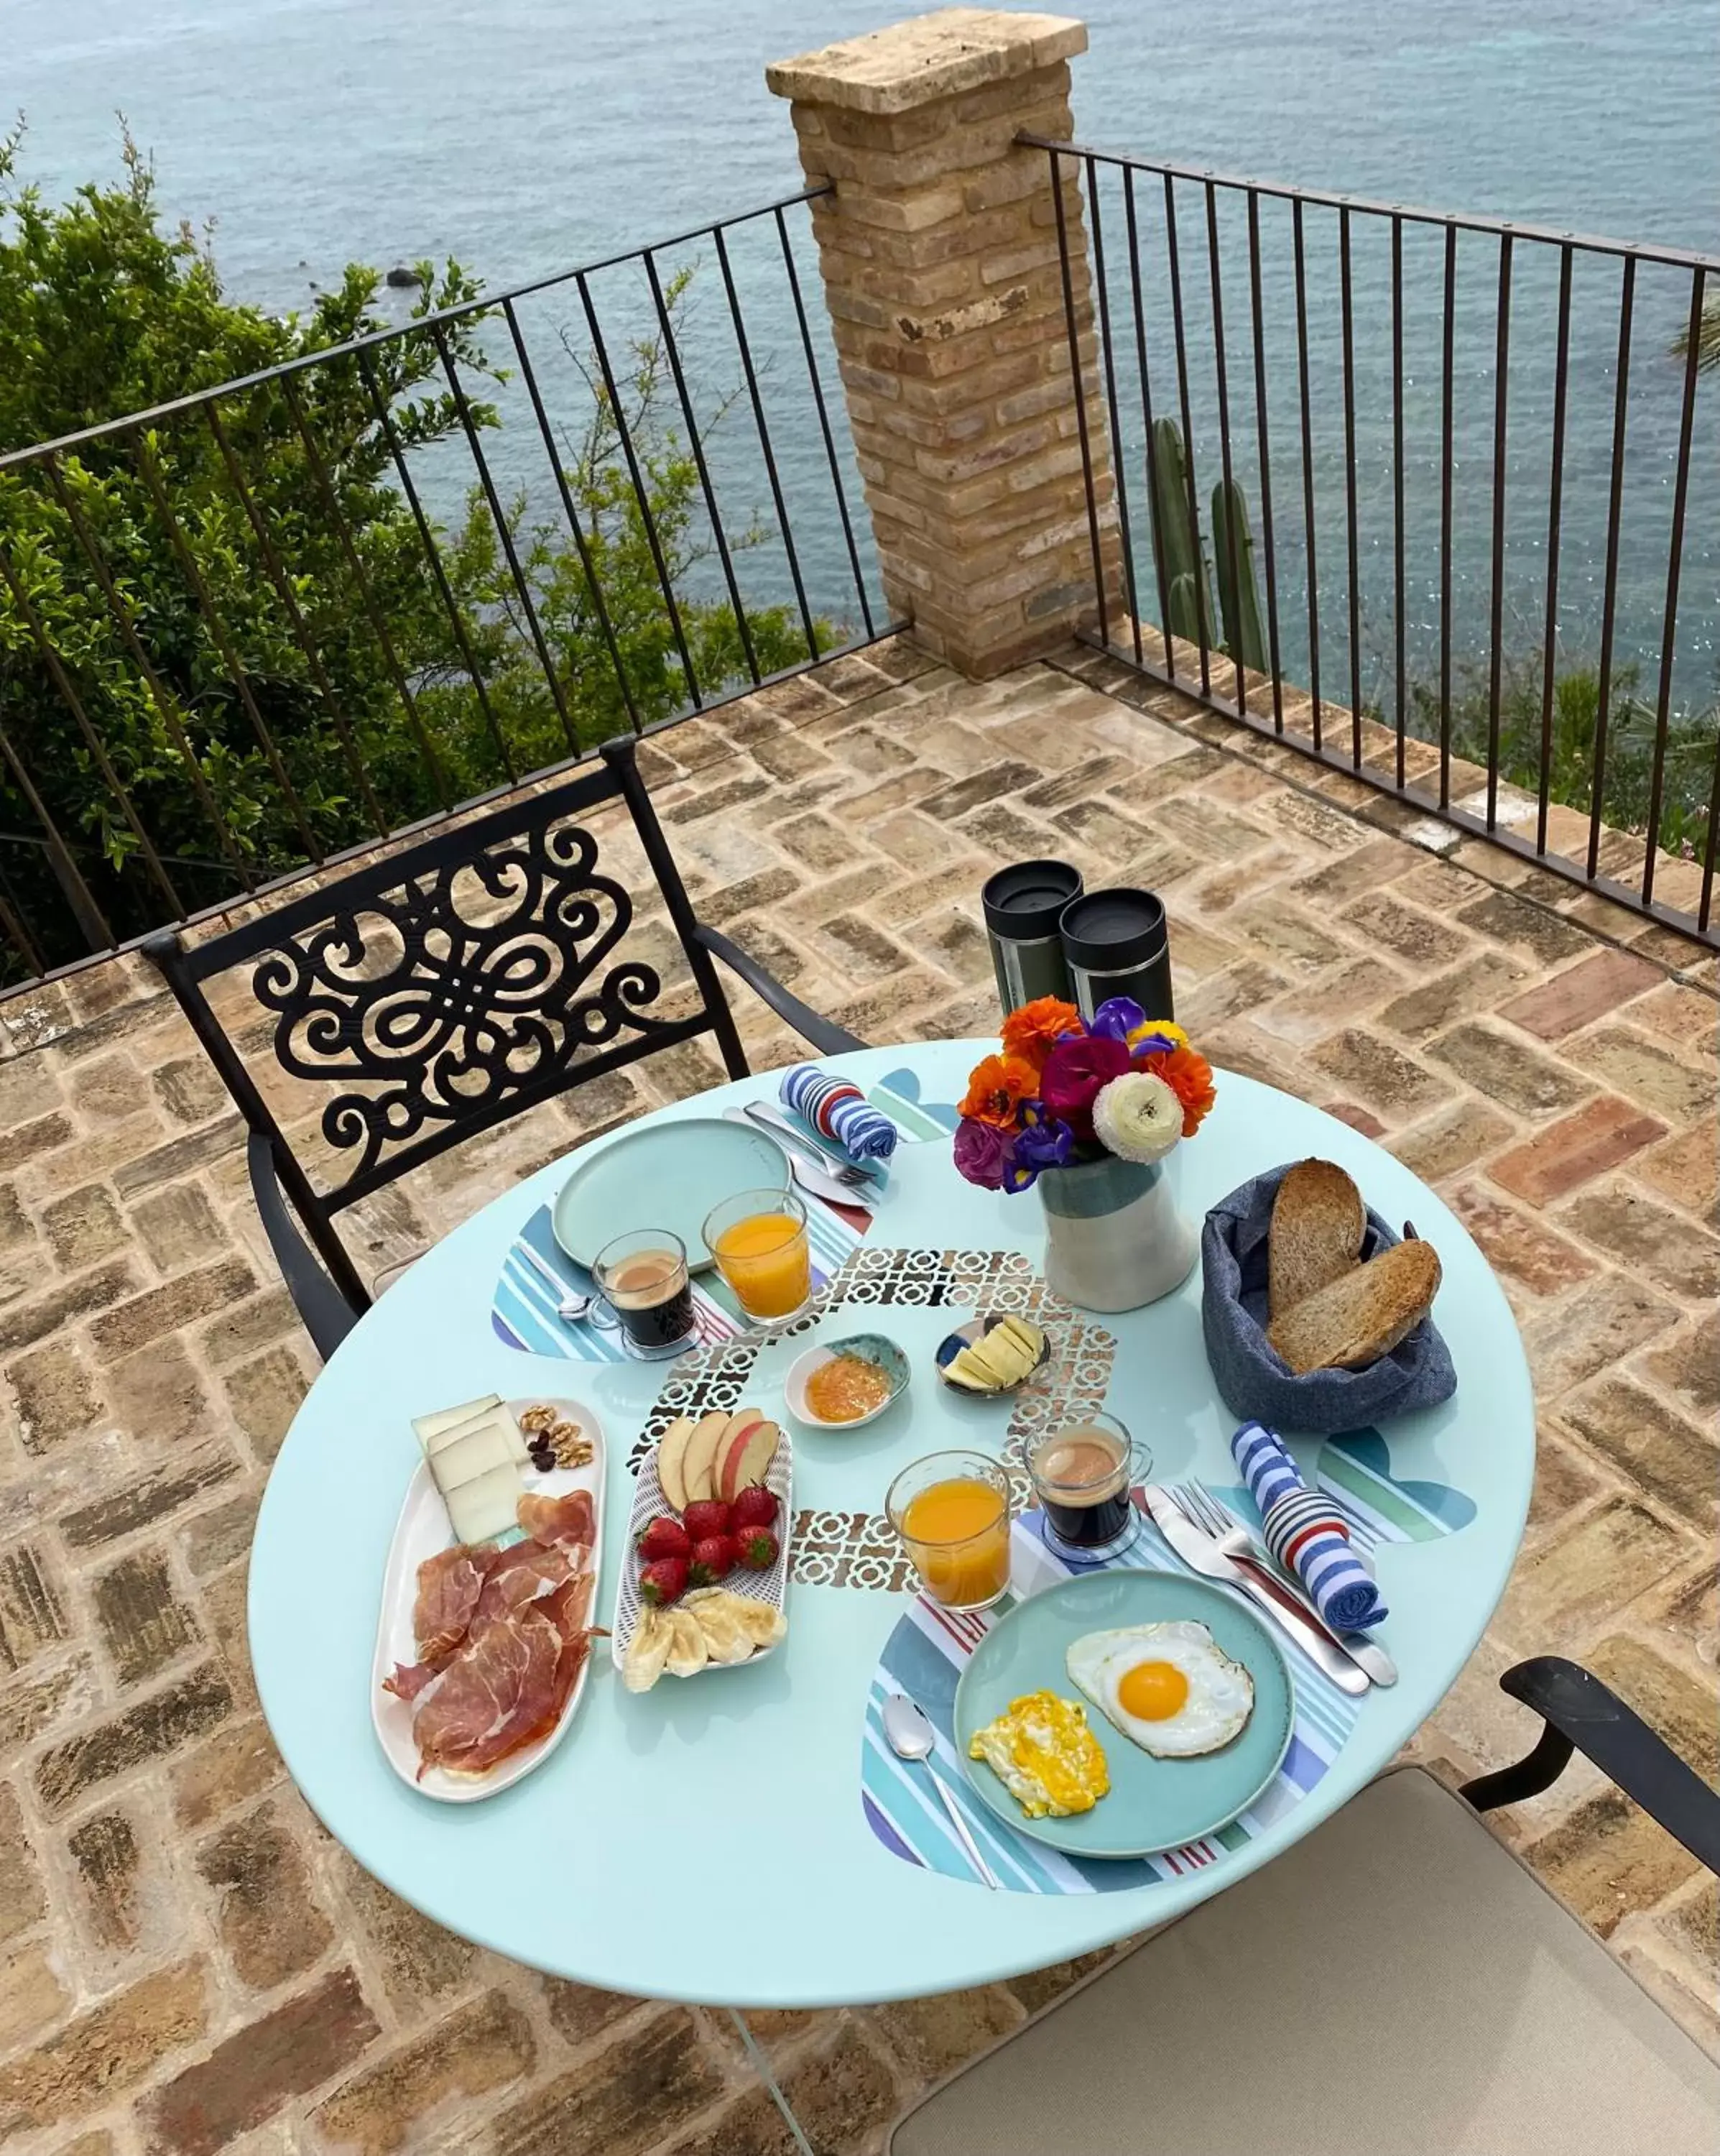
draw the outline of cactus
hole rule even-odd
[[[1211,498],[1212,533],[1226,653],[1252,671],[1264,672],[1268,664],[1254,574],[1253,547],[1246,497],[1238,483],[1216,485]]]
[[[1175,422],[1164,418],[1153,423],[1153,539],[1156,561],[1162,577],[1172,634],[1191,642],[1211,643],[1214,617],[1208,567],[1197,551],[1190,515],[1188,472],[1182,435]]]

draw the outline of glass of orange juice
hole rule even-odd
[[[745,1313],[755,1320],[775,1322],[795,1316],[811,1298],[811,1263],[806,1208],[796,1192],[782,1188],[740,1192],[712,1209],[704,1224],[703,1237]]]
[[[1010,1568],[1010,1484],[1003,1467],[988,1455],[954,1450],[926,1456],[898,1473],[886,1495],[885,1511],[930,1599],[952,1609],[979,1609],[996,1603],[1008,1588]]]

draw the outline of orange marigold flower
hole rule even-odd
[[[1004,1128],[1014,1126],[1021,1102],[1038,1094],[1040,1075],[1033,1065],[1018,1055],[989,1055],[973,1070],[967,1093],[959,1106],[959,1114]]]
[[[1194,1050],[1180,1045],[1168,1052],[1155,1053],[1141,1059],[1136,1066],[1161,1075],[1176,1094],[1184,1111],[1183,1137],[1192,1137],[1216,1100],[1211,1064]]]
[[[1019,1056],[1039,1069],[1061,1035],[1081,1026],[1079,1014],[1076,1005],[1050,996],[1037,998],[1011,1013],[1002,1026],[1001,1037],[1005,1055]]]

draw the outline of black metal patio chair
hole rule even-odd
[[[1720,2068],[1476,1815],[1548,1789],[1578,1749],[1712,1871],[1720,1872],[1720,1796],[1596,1676],[1551,1656],[1516,1664],[1500,1684],[1544,1719],[1540,1740],[1524,1760],[1451,1793],[1419,1767],[1390,1769],[1306,1840],[1088,1978],[909,2108],[886,2141],[889,2156],[1696,2156],[1720,2148]]]
[[[627,738],[603,744],[601,766],[444,831],[231,930],[194,943],[166,929],[145,942],[244,1119],[252,1190],[271,1247],[306,1330],[326,1359],[373,1299],[334,1224],[340,1212],[454,1146],[555,1096],[678,1044],[712,1034],[731,1078],[750,1070],[714,961],[719,960],[821,1054],[841,1054],[864,1044],[802,1003],[728,937],[699,921]],[[299,1158],[205,986],[243,967],[276,1064],[292,1079],[340,1087],[320,1113],[321,1188]],[[598,867],[596,840],[579,819],[614,802],[624,804],[692,983],[668,1000],[658,968],[622,951],[635,912],[627,889]]]

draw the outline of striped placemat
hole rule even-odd
[[[491,1314],[494,1332],[509,1346],[532,1354],[598,1363],[633,1360],[617,1330],[561,1317],[557,1307],[566,1298],[591,1296],[595,1289],[590,1273],[561,1250],[553,1235],[550,1204],[537,1207],[509,1245],[494,1292]],[[868,1101],[894,1122],[904,1142],[947,1141],[958,1118],[950,1104],[921,1101],[919,1075],[904,1067],[866,1089]],[[806,1195],[814,1292],[822,1289],[868,1231],[873,1216],[863,1206],[837,1206]],[[720,1276],[713,1269],[694,1277],[694,1296],[698,1342],[714,1345],[753,1329]],[[761,1078],[760,1097],[776,1100],[774,1078]]]
[[[889,1635],[869,1687],[861,1755],[862,1803],[874,1835],[893,1856],[975,1885],[974,1869],[923,1774],[895,1758],[882,1730],[883,1702],[898,1691],[917,1701],[934,1723],[940,1774],[1001,1885],[1011,1892],[1043,1894],[1122,1892],[1185,1876],[1252,1839],[1298,1804],[1329,1768],[1354,1725],[1360,1702],[1334,1687],[1301,1650],[1277,1634],[1292,1673],[1296,1704],[1293,1739],[1278,1776],[1254,1806],[1217,1833],[1183,1848],[1134,1861],[1072,1858],[1008,1828],[970,1792],[953,1735],[955,1692],[963,1667],[987,1631],[1015,1603],[1073,1573],[1100,1568],[1067,1560],[1044,1544],[1041,1513],[1018,1515],[1012,1529],[1011,1594],[992,1610],[969,1614],[948,1612],[916,1594]],[[1472,1502],[1446,1486],[1395,1480],[1385,1439],[1372,1429],[1328,1440],[1320,1456],[1317,1481],[1345,1514],[1358,1547],[1435,1537],[1453,1531],[1475,1515]],[[1149,1520],[1132,1549],[1113,1562],[1120,1567],[1188,1575]],[[1239,1517],[1258,1523],[1246,1490],[1225,1487],[1217,1492]]]

